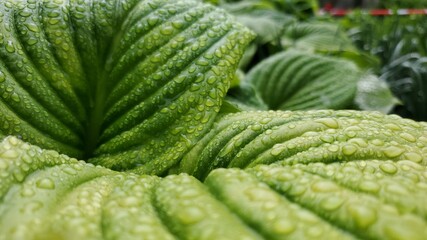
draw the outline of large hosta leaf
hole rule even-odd
[[[0,27],[0,136],[14,135],[43,148],[56,150],[65,154],[116,169],[129,169],[138,167],[141,172],[160,173],[172,165],[206,132],[219,109],[244,47],[252,37],[249,31],[232,21],[224,11],[194,0],[169,1],[165,0],[148,1],[124,0],[93,0],[89,1],[75,0],[44,1],[8,0],[0,3],[1,22]]]
[[[357,82],[364,75],[353,63],[345,60],[307,53],[308,52],[291,50],[276,54],[259,63],[246,76],[243,85],[253,86],[260,96],[269,107],[271,109],[294,110],[318,108],[325,108],[338,109],[348,107],[352,102],[356,89]]]
[[[397,103],[386,84],[382,84],[378,77],[366,73],[349,60],[309,53],[305,51],[289,50],[277,54],[270,57],[256,65],[246,76],[236,97],[238,99],[245,95],[247,91],[253,89],[256,93],[269,108],[275,110],[294,110],[317,109],[344,109],[352,107],[354,103],[363,110],[377,110],[386,113]],[[369,82],[374,86],[382,86],[368,89],[359,87],[361,82],[365,83]],[[383,101],[380,105],[385,107],[374,108],[375,103],[366,104],[375,99]],[[356,94],[360,98],[355,101]],[[377,97],[382,95],[386,97]]]
[[[168,1],[122,0],[5,0],[0,3],[0,156],[0,240],[29,239],[316,239],[427,239],[427,228],[425,200],[427,196],[427,124],[371,112],[343,111],[273,112],[241,112],[232,102],[216,117],[244,47],[252,37],[249,31],[231,20],[225,12],[195,0]],[[130,169],[137,173],[173,174],[163,178],[156,176],[117,171]],[[216,169],[220,167],[239,167],[244,169]]]
[[[178,172],[186,172],[202,179],[213,169],[221,167],[228,167],[249,168],[261,164],[270,164],[274,163],[283,165],[304,164],[315,162],[329,163],[334,162],[344,162],[358,160],[409,160],[426,166],[427,123],[419,123],[392,115],[388,116],[375,112],[368,112],[345,110],[338,111],[326,110],[318,110],[316,111],[286,111],[244,112],[227,115],[217,121],[211,131],[202,138],[192,150],[187,153],[180,165]]]
[[[357,152],[352,162],[340,161],[332,163],[314,163],[287,165],[280,162],[271,166],[261,165],[244,170],[232,169],[217,169],[208,174],[204,183],[186,174],[172,175],[165,178],[118,172],[71,159],[54,151],[43,150],[23,142],[15,137],[7,137],[0,144],[0,239],[213,239],[397,239],[425,239],[427,235],[427,209],[424,203],[427,196],[427,170],[425,164],[426,154],[421,155],[424,159],[419,159],[414,151],[416,143],[403,145],[408,150],[410,144],[414,148],[397,156],[399,152],[391,147],[384,147],[384,154],[395,154],[388,157],[377,156],[379,160],[359,160]],[[420,130],[413,121],[398,120],[387,125],[395,131],[391,141],[401,142],[409,138],[409,134],[399,140],[397,128]],[[418,137],[418,147],[427,145],[426,137]],[[333,125],[330,119],[316,119],[323,124]],[[367,138],[359,137],[355,142],[369,142]],[[364,119],[368,125],[376,121]],[[316,157],[308,154],[307,159]],[[322,135],[329,136],[326,130]],[[278,148],[270,147],[271,152]]]

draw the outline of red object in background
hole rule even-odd
[[[333,7],[332,3],[329,2],[325,4],[323,8],[324,10],[329,12],[330,11],[334,8]]]
[[[370,11],[370,14],[374,16],[382,16],[391,15],[393,12],[391,10],[387,9],[374,9]]]
[[[389,9],[374,9],[370,10],[367,10],[368,13],[373,16],[387,16],[396,14],[399,15],[427,15],[427,9],[399,9],[396,11]],[[332,9],[327,9],[325,4],[325,6],[322,10],[332,15],[333,16],[344,16],[352,12],[352,10],[340,9],[330,8]]]

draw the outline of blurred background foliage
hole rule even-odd
[[[226,104],[228,111],[243,109],[274,109],[269,102],[273,101],[283,109],[307,109],[318,108],[376,110],[387,113],[393,113],[417,120],[427,121],[427,15],[414,15],[404,16],[396,14],[399,8],[427,8],[427,0],[411,0],[403,1],[391,0],[371,1],[285,0],[204,0],[227,10],[234,15],[236,19],[253,30],[257,34],[257,38],[247,50],[241,62],[240,69],[233,84]],[[334,7],[347,7],[353,10],[343,17],[334,17],[323,11],[325,6],[329,8]],[[387,8],[396,12],[389,16],[371,16],[366,8]],[[330,86],[335,86],[340,94],[349,96],[339,98],[329,97],[331,93]],[[251,103],[249,107],[242,105],[240,99],[249,99]],[[296,64],[288,58],[302,55]],[[334,63],[327,67],[319,63],[324,61]],[[273,73],[264,73],[261,69],[270,69]],[[354,69],[344,74],[341,69]],[[268,89],[275,89],[274,93],[269,94]],[[286,101],[292,99],[292,104]],[[262,87],[269,84],[269,88]]]

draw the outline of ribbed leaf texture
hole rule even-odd
[[[422,155],[419,145],[427,146],[426,126],[394,118],[386,119],[376,119],[391,129],[390,145],[381,141],[383,136],[368,137],[369,132],[356,129],[347,129],[346,134],[355,135],[352,141],[343,142],[342,146],[325,143],[316,150],[302,152],[304,159],[316,159],[315,154],[323,150],[343,159],[330,163],[327,157],[322,161],[290,164],[276,153],[278,143],[265,152],[275,157],[276,163],[269,166],[260,165],[244,170],[234,169],[218,169],[208,173],[204,183],[186,174],[173,175],[163,178],[151,176],[117,172],[82,162],[23,142],[15,137],[7,137],[0,145],[0,167],[1,171],[0,192],[0,239],[228,239],[425,239],[427,235],[427,209],[424,203],[427,196],[427,175],[425,147]],[[324,128],[324,139],[329,139],[332,130],[343,122],[318,117],[319,128]],[[395,120],[385,124],[380,120]],[[401,133],[398,128],[411,131]],[[274,130],[266,141],[271,141]],[[424,131],[424,136],[419,137],[419,131]],[[317,135],[306,130],[307,135]],[[305,135],[291,138],[296,140]],[[359,144],[367,144],[362,149]],[[246,132],[242,126],[240,132]],[[268,122],[260,125],[266,127]],[[375,120],[370,119],[372,126]],[[294,160],[299,157],[289,157]]]
[[[427,123],[371,112],[319,110],[315,111],[281,111],[218,113],[244,48],[253,37],[250,31],[235,22],[223,11],[195,0],[170,1],[166,0],[7,0],[0,3],[0,157],[0,240],[47,239],[213,239],[427,239],[427,209],[425,203],[427,195]],[[287,63],[293,67],[322,72],[325,66],[352,70],[352,66],[308,59],[293,52],[295,61]],[[348,89],[334,82],[336,89],[347,93]],[[309,102],[308,96],[299,92],[302,102]],[[333,97],[335,93],[326,81],[326,88]],[[293,89],[299,82],[291,81],[288,91]]]
[[[94,163],[118,170],[138,168],[138,172],[160,173],[172,165],[207,131],[220,107],[244,47],[253,38],[249,31],[233,22],[224,11],[194,0],[170,1],[165,0],[147,1],[119,0],[69,1],[14,1],[1,2],[0,80],[1,84],[0,117],[2,124],[0,128],[0,135],[13,135],[44,148],[53,149],[73,157],[89,159]]]
[[[362,78],[363,74],[352,62],[346,60],[309,53],[303,51],[289,50],[272,56],[261,62],[253,68],[246,76],[243,84],[248,85],[253,87],[263,101],[268,105],[269,109],[278,110],[326,109],[324,108],[337,109],[345,108],[351,105],[356,92],[357,82]]]

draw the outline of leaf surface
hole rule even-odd
[[[67,155],[119,170],[138,168],[137,172],[161,173],[173,165],[209,128],[219,110],[244,48],[252,38],[252,34],[241,25],[237,24],[222,10],[198,1],[184,0],[174,2],[165,0],[147,1],[128,0],[124,1],[106,0],[80,1],[27,1],[6,1],[0,4],[2,16],[0,50],[0,118],[2,122],[0,136],[14,135],[43,148],[56,150]]]

